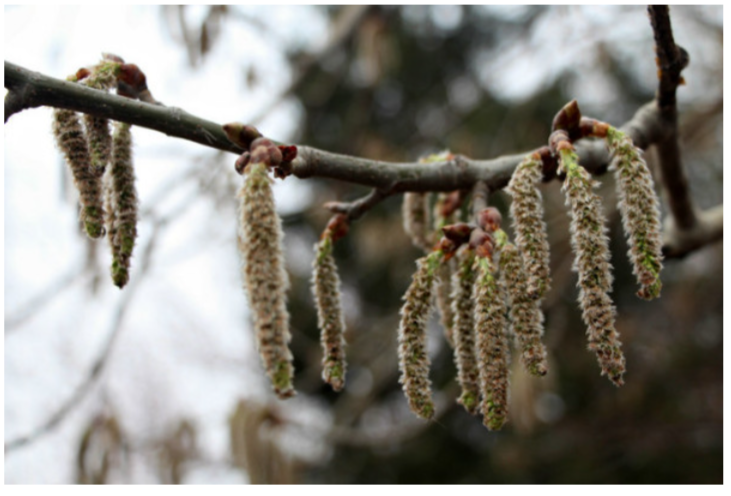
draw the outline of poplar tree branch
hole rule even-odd
[[[649,6],[648,9],[656,45],[659,84],[656,99],[662,124],[667,129],[657,144],[657,154],[659,161],[662,182],[670,211],[679,229],[692,230],[697,222],[697,215],[690,193],[686,173],[681,161],[678,134],[676,96],[677,86],[684,83],[680,72],[689,64],[689,57],[686,51],[675,43],[672,31],[668,6]]]
[[[351,220],[359,217],[372,206],[388,196],[406,191],[423,192],[427,191],[442,192],[471,189],[477,182],[483,182],[490,191],[502,189],[507,185],[516,167],[525,156],[538,149],[491,159],[479,160],[456,154],[451,160],[430,163],[410,162],[396,163],[343,155],[304,146],[298,146],[298,154],[292,163],[292,174],[300,179],[316,177],[334,179],[375,188],[371,194],[350,204],[341,204],[342,209],[348,210]],[[168,135],[197,143],[210,148],[240,154],[244,150],[228,139],[220,124],[203,119],[178,108],[155,105],[115,95],[37,73],[5,61],[5,86],[13,96],[11,100],[12,114],[24,109],[46,106],[68,109],[152,129]],[[658,99],[643,106],[622,128],[639,148],[646,149],[654,144],[677,143],[677,126],[668,125],[665,112],[658,106]],[[611,162],[611,157],[604,142],[583,141],[576,145],[582,166],[594,174],[603,174]],[[675,195],[683,195],[683,188],[675,188],[664,181],[674,218],[680,219],[673,208]],[[680,229],[688,229],[682,221],[676,224]],[[684,178],[682,166],[678,160],[679,173]],[[668,250],[668,256],[673,256],[676,250]],[[701,239],[715,239],[719,237],[705,237]]]

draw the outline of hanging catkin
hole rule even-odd
[[[318,315],[318,325],[321,333],[320,337],[323,354],[323,369],[322,376],[324,381],[332,386],[335,391],[339,391],[344,387],[346,370],[345,349],[345,324],[340,297],[340,280],[332,253],[333,247],[333,242],[328,230],[325,236],[315,245],[316,255],[313,264],[313,272],[312,289],[316,304]]]
[[[292,383],[294,371],[292,362],[293,358],[288,346],[290,340],[289,321],[285,293],[288,287],[288,281],[282,257],[282,231],[281,222],[275,210],[270,178],[267,174],[267,166],[262,162],[247,165],[244,184],[239,194],[240,202],[240,248],[243,262],[242,269],[253,317],[254,326],[259,353],[276,394],[281,398],[288,398],[295,394]]]

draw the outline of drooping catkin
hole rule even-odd
[[[527,371],[536,376],[544,376],[547,372],[547,358],[546,349],[541,340],[543,333],[543,317],[540,307],[540,302],[529,297],[527,289],[527,280],[521,255],[516,246],[511,243],[505,243],[501,250],[499,263],[501,281],[505,288],[510,311],[510,318],[514,337],[521,352],[521,359]]]
[[[542,162],[537,155],[529,155],[519,164],[506,189],[513,199],[510,208],[516,243],[523,255],[527,276],[527,294],[536,299],[540,299],[550,288],[549,251],[542,201],[542,197],[537,185],[542,180]]]
[[[431,246],[430,240],[429,195],[425,193],[411,192],[405,192],[402,205],[402,213],[404,230],[415,246],[427,252]]]
[[[628,254],[633,264],[633,271],[641,287],[637,294],[642,298],[648,300],[658,297],[662,286],[659,276],[662,266],[662,242],[660,234],[660,216],[659,203],[654,187],[652,176],[640,150],[635,146],[627,135],[615,128],[609,127],[607,141],[614,158],[610,168],[614,170],[619,200],[619,207],[622,217],[624,230],[629,244]]]
[[[454,349],[454,337],[455,315],[453,310],[453,306],[451,286],[451,281],[453,273],[453,268],[450,260],[439,266],[437,270],[436,291],[435,299],[440,318],[440,323],[442,327],[445,338],[450,346]]]
[[[90,155],[85,134],[78,116],[74,111],[63,109],[53,109],[53,131],[58,147],[63,153],[79,193],[80,211],[80,217],[87,235],[92,238],[98,238],[104,234],[103,218],[104,219],[101,178],[91,167]]]
[[[576,153],[568,148],[559,151],[559,167],[567,174],[562,189],[566,196],[566,203],[570,206],[571,224],[571,242],[575,257],[573,268],[578,274],[579,298],[583,319],[587,327],[588,347],[596,353],[602,372],[617,386],[622,385],[625,368],[625,359],[621,350],[621,343],[614,325],[615,309],[608,293],[611,291],[612,280],[607,231],[600,198],[593,190],[597,184],[583,167],[579,165]]]
[[[289,321],[285,293],[289,285],[282,255],[282,231],[281,222],[275,211],[271,182],[265,163],[254,163],[247,166],[244,184],[239,194],[240,202],[240,238],[239,246],[243,262],[242,271],[252,312],[258,350],[275,392],[281,398],[288,398],[295,394],[292,383],[294,371],[292,362],[293,358],[288,346],[290,340]]]
[[[112,254],[112,264],[111,271],[114,284],[120,288],[124,287],[129,279],[130,260],[133,253],[137,232],[138,204],[132,156],[131,124],[117,122],[115,128],[112,138],[112,149],[111,166],[108,179],[105,185],[105,203],[110,211],[107,215],[107,223]]]
[[[452,308],[454,316],[454,357],[457,368],[457,378],[462,390],[461,396],[458,400],[470,414],[477,413],[480,401],[480,374],[477,362],[474,322],[474,311],[473,288],[475,280],[475,272],[473,268],[475,256],[473,249],[466,246],[457,252],[457,267],[452,276]]]
[[[400,380],[411,410],[417,415],[425,419],[431,419],[434,414],[434,408],[429,377],[430,360],[427,351],[427,323],[432,307],[432,297],[435,275],[441,254],[437,252],[433,252],[417,260],[417,269],[413,276],[412,281],[404,297],[404,304],[401,310],[401,318],[398,335],[398,348],[400,376]]]
[[[346,364],[345,355],[345,325],[340,296],[340,280],[332,253],[333,243],[330,235],[326,235],[315,245],[316,255],[313,264],[313,275],[312,288],[318,314],[318,325],[321,332],[320,340],[323,351],[323,368],[322,377],[325,382],[331,385],[335,391],[340,391],[345,383]]]
[[[507,336],[508,323],[505,315],[506,310],[502,288],[494,276],[494,266],[488,258],[476,257],[474,269],[477,273],[474,287],[475,323],[475,332],[482,398],[481,407],[484,425],[490,430],[499,430],[507,420],[508,408],[508,382],[509,350]]]
[[[111,156],[112,142],[108,119],[84,113],[83,118],[88,139],[91,162],[90,162],[93,172],[101,176]],[[97,90],[106,91],[116,86],[118,68],[120,64],[104,60],[92,68],[90,74],[79,82],[84,85]]]

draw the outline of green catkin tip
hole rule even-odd
[[[312,289],[318,313],[318,323],[321,333],[320,338],[323,355],[322,363],[323,367],[322,377],[325,382],[331,385],[335,391],[339,391],[344,387],[346,366],[345,355],[345,324],[340,295],[340,280],[337,272],[337,268],[332,254],[333,244],[330,235],[325,235],[320,242],[315,245],[316,255],[313,267]]]
[[[595,352],[602,371],[617,386],[622,385],[625,368],[625,359],[621,349],[621,343],[614,324],[616,311],[609,295],[612,284],[612,279],[607,231],[600,198],[593,190],[597,184],[585,169],[579,165],[577,155],[572,150],[564,149],[559,152],[559,167],[567,173],[562,189],[566,196],[566,201],[570,208],[571,224],[571,243],[575,258],[573,268],[578,273],[579,299],[583,319],[587,327],[588,347]]]
[[[619,207],[629,248],[628,255],[633,265],[633,271],[641,288],[637,294],[644,299],[652,299],[658,297],[662,286],[659,277],[662,266],[662,241],[660,233],[660,219],[659,200],[655,191],[652,176],[641,152],[626,134],[615,128],[610,126],[607,133],[608,146],[614,157],[610,170],[614,170],[619,201]]]
[[[291,353],[287,345],[291,338],[289,328],[290,317],[286,307],[286,291],[288,284],[282,253],[282,231],[281,222],[275,210],[271,182],[267,174],[267,166],[261,162],[248,165],[240,193],[239,238],[238,245],[242,260],[242,271],[253,316],[254,328],[258,350],[275,392],[282,399],[295,395],[292,383],[294,372]]]

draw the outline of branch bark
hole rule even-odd
[[[458,154],[448,161],[429,163],[410,162],[396,163],[342,155],[306,146],[298,146],[298,156],[292,163],[292,174],[300,179],[316,177],[328,178],[371,187],[378,191],[376,196],[358,204],[353,218],[362,215],[363,209],[390,195],[408,191],[413,192],[467,190],[482,181],[492,192],[504,188],[524,156],[536,150],[484,160],[471,159]],[[239,154],[244,150],[227,139],[220,124],[197,117],[178,108],[154,105],[107,93],[31,71],[6,61],[5,66],[5,85],[12,97],[12,113],[25,109],[43,106],[65,108],[143,127],[219,150]],[[677,119],[665,109],[659,107],[657,99],[640,108],[629,122],[621,127],[641,149],[646,149],[655,143],[660,147],[663,183],[677,228],[687,231],[695,222],[688,222],[688,212],[694,212],[687,189],[687,181],[677,153]],[[578,142],[577,149],[582,165],[593,174],[604,174],[612,158],[603,142]],[[668,256],[676,252],[670,249]]]

